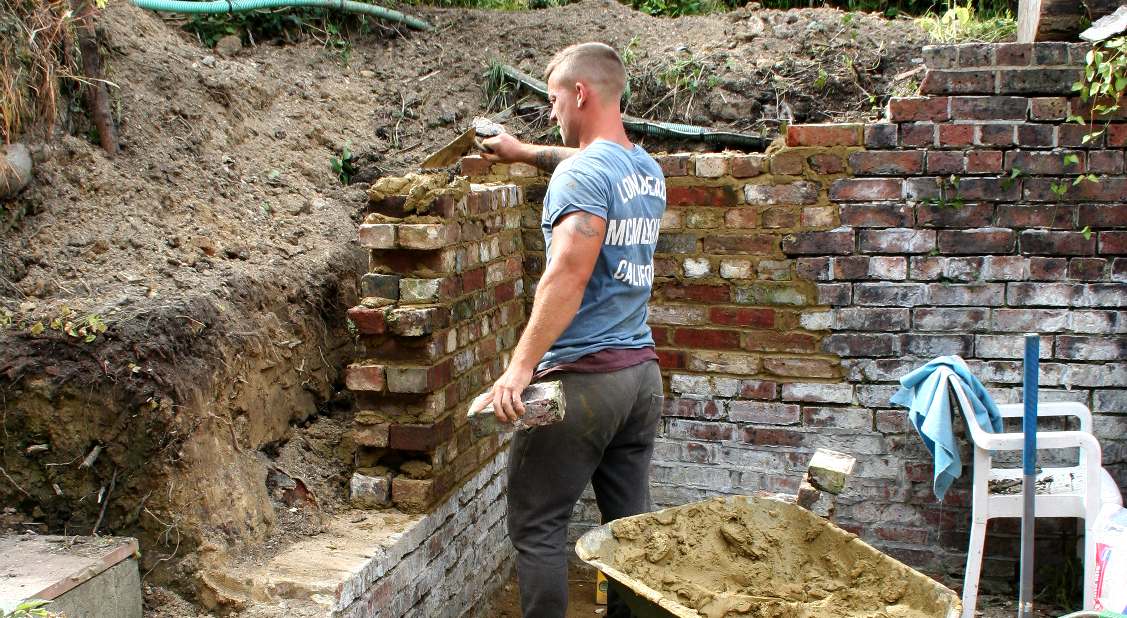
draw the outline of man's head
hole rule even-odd
[[[549,100],[552,105],[551,119],[559,122],[564,145],[577,147],[582,126],[589,125],[591,119],[600,119],[608,114],[618,115],[620,100],[625,87],[626,74],[622,60],[613,48],[602,43],[590,42],[570,46],[557,53],[545,69],[545,78],[548,84]]]

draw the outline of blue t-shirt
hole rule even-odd
[[[550,257],[553,226],[566,214],[583,211],[604,219],[608,225],[603,245],[575,318],[541,360],[538,369],[573,361],[585,355],[609,348],[629,349],[653,346],[654,342],[647,320],[654,273],[653,259],[661,221],[666,205],[666,187],[661,169],[643,148],[635,145],[631,150],[608,140],[596,140],[576,155],[561,162],[553,174],[544,201],[542,224],[547,253]]]

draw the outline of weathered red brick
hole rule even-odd
[[[1044,281],[1063,280],[1066,276],[1068,259],[1064,258],[1056,258],[1034,257],[1029,259],[1030,280]]]
[[[1101,125],[1078,124],[1069,123],[1058,126],[1058,142],[1061,147],[1100,148],[1104,146],[1106,134]],[[1086,140],[1089,135],[1096,133],[1100,134]]]
[[[725,285],[691,284],[685,283],[673,283],[661,285],[660,290],[663,297],[669,300],[688,300],[711,303],[731,302],[731,294],[729,286]]]
[[[781,247],[785,255],[810,255],[849,254],[853,253],[855,240],[854,231],[848,228],[837,228],[832,230],[813,232],[801,232],[783,237]]]
[[[799,146],[860,146],[862,142],[862,124],[819,124],[817,125],[788,125],[787,130],[787,145],[792,147]]]
[[[667,205],[672,206],[682,206],[686,205],[730,207],[738,203],[738,197],[732,188],[727,186],[713,187],[691,186],[673,186],[667,188]]]
[[[767,352],[805,353],[817,351],[818,337],[809,333],[795,332],[756,331],[749,333],[744,348],[750,351]]]
[[[806,378],[830,378],[837,377],[840,373],[840,361],[806,357],[768,357],[763,360],[763,368],[768,372],[780,376]],[[759,397],[762,398],[774,398],[774,388],[769,397]]]
[[[686,176],[691,174],[691,154],[684,153],[655,157],[655,161],[659,164],[664,176],[669,177],[673,177]]]
[[[1015,242],[1015,235],[1013,230],[1001,228],[985,228],[968,230],[940,230],[938,240],[939,248],[942,253],[963,255],[968,254],[985,254],[1008,253],[1013,250]]]
[[[1051,255],[1055,256],[1068,255],[1094,255],[1096,251],[1096,239],[1092,237],[1085,239],[1083,234],[1078,231],[1023,230],[1019,238],[1021,254]]]
[[[442,420],[433,424],[392,424],[389,433],[389,447],[393,449],[412,451],[429,451],[453,437],[453,418],[448,416]]]
[[[941,147],[946,146],[968,146],[974,144],[975,134],[975,125],[960,125],[944,124],[938,126],[938,142]]]
[[[989,311],[984,308],[967,307],[969,308],[916,308],[912,310],[912,324],[913,330],[924,331],[962,332],[981,332],[987,330],[989,326]]]
[[[705,419],[718,419],[726,417],[723,411],[715,401],[704,401],[697,399],[688,399],[672,397],[664,399],[662,416]]]
[[[1017,136],[1017,143],[1023,147],[1042,148],[1052,148],[1056,147],[1058,143],[1057,126],[1053,125],[1029,124],[1018,125]],[[1062,146],[1066,144],[1061,142]]]
[[[352,364],[347,367],[345,373],[345,384],[348,389],[358,391],[383,391],[385,384],[385,375],[383,365],[359,364]]]
[[[993,94],[995,90],[995,76],[994,71],[946,71],[929,69],[926,73],[920,87],[920,92],[924,94]]]
[[[850,203],[841,205],[840,210],[841,224],[856,227],[907,227],[912,225],[914,219],[911,207],[906,204],[890,203]]]
[[[1085,153],[1073,151],[1055,151],[1051,152],[1031,151],[1008,151],[1005,156],[1005,169],[1017,169],[1027,175],[1058,175],[1067,173],[1072,174],[1080,173],[1083,169],[1085,157]],[[1073,155],[1078,158],[1079,164],[1070,163],[1066,166],[1064,160],[1067,155]]]
[[[875,179],[840,179],[833,182],[829,190],[829,198],[834,201],[864,201],[897,200],[902,197],[903,189],[903,182],[899,179]]]
[[[936,235],[934,230],[905,228],[891,228],[887,229],[864,229],[859,231],[860,251],[868,253],[928,253],[936,247]]]
[[[966,163],[966,155],[961,151],[927,151],[926,156],[926,169],[929,174],[939,174],[943,175],[952,174],[961,174],[965,171]]]
[[[982,145],[991,146],[1007,146],[1017,143],[1017,127],[1022,125],[1010,124],[988,124],[980,127],[979,134],[979,140]]]
[[[1127,231],[1099,231],[1099,253],[1102,255],[1127,255]]]
[[[1033,120],[1064,120],[1069,115],[1069,100],[1064,97],[1033,97],[1030,102],[1030,118]]]
[[[920,123],[904,124],[900,125],[900,145],[903,147],[932,147],[936,142],[936,125],[932,123],[922,122]]]
[[[1003,204],[998,206],[996,222],[999,227],[1023,228],[1038,227],[1062,229],[1074,229],[1076,217],[1076,206],[1064,204]]]
[[[894,122],[921,121],[943,122],[951,119],[948,97],[891,97],[888,103],[888,119]]]
[[[805,152],[797,150],[783,149],[771,156],[769,164],[771,173],[778,175],[802,175],[804,168]]]
[[[392,479],[392,502],[401,509],[410,513],[420,513],[425,511],[435,499],[439,497],[435,488],[435,479],[411,479],[404,476],[398,476]]]
[[[475,176],[484,176],[489,175],[492,164],[482,157],[474,155],[463,157],[460,161],[460,168],[459,173],[464,176],[474,177]]]
[[[923,151],[859,151],[849,155],[849,164],[854,174],[862,176],[875,175],[879,176],[888,175],[910,175],[920,173],[923,169]]]
[[[1081,78],[1081,72],[1079,68],[1059,68],[1029,67],[1020,69],[1000,70],[997,79],[1000,92],[1008,94],[1039,95],[1065,95],[1071,93],[1071,86]]]
[[[817,154],[807,158],[808,165],[815,173],[828,175],[841,173],[845,171],[845,166],[841,156],[828,154]]]
[[[746,233],[737,235],[709,235],[704,237],[703,242],[704,249],[707,253],[729,254],[773,255],[779,253],[779,237],[771,234],[759,234]]]
[[[745,178],[757,176],[765,171],[767,166],[766,158],[764,155],[751,154],[731,158],[731,175],[736,178]]]
[[[876,123],[865,125],[864,132],[864,144],[866,148],[874,149],[895,148],[897,145],[898,126],[893,123]]]
[[[740,349],[740,333],[735,331],[704,329],[697,329],[679,328],[674,333],[674,343],[681,346],[708,349]]]
[[[781,425],[797,424],[800,417],[800,410],[798,405],[773,402],[749,401],[731,401],[729,405],[729,420],[736,422]]]
[[[1085,181],[1073,186],[1071,178],[1026,178],[1023,185],[1026,200],[1038,202],[1120,202],[1127,193],[1127,178],[1117,177],[1105,177],[1096,182]],[[1054,183],[1064,183],[1068,189],[1063,196],[1059,196],[1051,190]]]
[[[932,205],[918,205],[917,210],[917,221],[920,226],[944,228],[961,228],[984,227],[991,225],[994,214],[994,205],[990,203],[972,203],[956,207]]]
[[[1001,120],[1022,121],[1026,119],[1029,102],[1028,98],[1007,96],[960,96],[951,98],[951,118],[958,120]]]
[[[998,173],[1003,170],[1003,154],[1001,151],[979,150],[971,151],[966,154],[966,172],[970,174],[983,174]]]
[[[1105,150],[1103,151],[1091,151],[1088,157],[1088,164],[1087,168],[1090,173],[1105,174],[1123,174],[1125,167],[1125,153],[1121,151]]]
[[[1127,147],[1127,124],[1118,124],[1114,123],[1107,126],[1106,143],[1108,147]]]
[[[845,357],[880,357],[897,356],[900,352],[900,337],[894,334],[878,333],[834,333],[824,338],[822,342],[822,350]]]
[[[770,429],[755,427],[746,427],[741,430],[740,439],[743,443],[767,447],[778,446],[787,447],[797,447],[803,444],[805,434],[798,430],[788,429]]]
[[[360,306],[350,308],[347,312],[348,317],[356,326],[359,333],[371,335],[382,334],[386,331],[386,308],[371,308]]]
[[[819,184],[806,181],[798,181],[785,184],[753,184],[744,186],[744,196],[746,203],[753,205],[774,205],[785,204],[800,205],[813,204],[817,202],[820,189]]]
[[[676,350],[658,349],[656,352],[658,356],[658,360],[659,366],[663,369],[683,369],[686,365],[686,358],[684,352]]]
[[[709,319],[715,324],[731,326],[743,326],[753,328],[774,328],[776,318],[776,310],[768,308],[744,308],[722,307],[710,307],[709,312]]]
[[[1104,229],[1114,227],[1127,227],[1127,203],[1120,203],[1116,204],[1079,204],[1079,217],[1077,223],[1079,227],[1089,226],[1093,229]]]
[[[1021,198],[1021,183],[1008,178],[996,177],[967,177],[960,180],[955,190],[957,197],[966,200],[1006,201],[1015,201]]]
[[[1033,57],[1032,44],[1028,43],[1001,43],[996,45],[996,64],[1000,66],[1021,66],[1030,64]]]
[[[1107,270],[1108,260],[1100,258],[1074,258],[1069,261],[1068,274],[1068,279],[1087,281],[1099,281]]]

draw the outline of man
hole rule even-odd
[[[558,122],[565,148],[535,146],[504,135],[485,140],[486,159],[505,162],[522,161],[554,172],[544,200],[542,223],[548,263],[537,287],[529,321],[502,376],[475,406],[492,402],[499,420],[513,422],[524,412],[520,394],[531,381],[546,376],[561,380],[567,405],[564,421],[516,434],[509,460],[508,531],[517,552],[517,568],[523,613],[527,618],[564,617],[567,604],[567,526],[573,509],[587,483],[591,481],[604,522],[650,510],[648,471],[661,410],[663,390],[652,335],[646,322],[653,278],[653,256],[665,203],[665,183],[660,168],[644,150],[628,141],[618,105],[625,85],[625,67],[611,46],[586,42],[560,51],[546,68],[552,122]],[[612,595],[608,616],[630,615]]]

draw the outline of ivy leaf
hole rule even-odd
[[[1064,156],[1063,162],[1065,166],[1072,165],[1079,166],[1079,160],[1078,155],[1074,153],[1071,153]]]
[[[1093,233],[1089,226],[1087,224],[1080,232],[1082,236],[1083,236],[1085,240],[1090,240]]]

